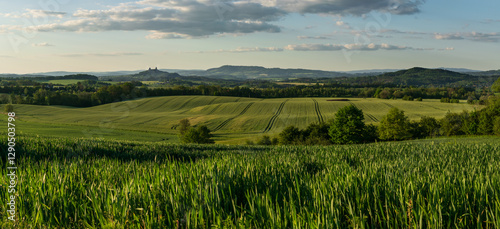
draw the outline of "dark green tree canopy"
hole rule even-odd
[[[300,135],[301,137],[301,132],[297,127],[293,126],[287,126],[279,135],[279,143],[283,145],[292,144],[297,144],[300,140],[301,142]]]
[[[203,125],[196,128],[189,128],[185,134],[181,136],[181,142],[184,143],[188,143],[207,144],[213,144],[214,142],[215,141],[211,138],[213,137],[210,131],[207,127]]]
[[[407,116],[405,116],[404,111],[400,110],[396,107],[392,107],[386,116],[384,116],[380,123],[379,130],[378,128],[379,134],[379,138],[383,140],[404,140],[408,139],[412,137],[411,131],[411,127],[410,122]]]
[[[353,105],[349,105],[340,109],[336,114],[331,126],[329,130],[329,134],[331,138],[333,143],[338,144],[354,144],[363,142],[365,138],[364,132],[366,127],[364,121],[364,116],[363,111]]]
[[[188,119],[182,119],[179,123],[179,137],[182,143],[190,143],[207,144],[211,144],[215,143],[213,139],[212,140],[213,134],[212,136],[211,132],[207,126],[203,125],[196,128],[193,128],[190,123]]]
[[[14,110],[14,108],[12,104],[6,104],[4,108],[4,111],[7,113],[15,111]]]
[[[500,76],[492,86],[492,91],[496,92],[500,92]]]

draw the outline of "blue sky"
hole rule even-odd
[[[145,69],[151,67],[174,69],[204,69],[226,65],[255,65],[267,67],[300,68],[342,71],[365,69],[408,68],[416,66],[433,68],[442,67],[467,68],[481,70],[499,69],[500,37],[500,2],[496,0],[457,0],[453,1],[435,0],[263,0],[256,1],[236,0],[137,0],[133,1],[103,0],[26,0],[0,2],[0,73],[26,73],[56,71],[105,71]]]

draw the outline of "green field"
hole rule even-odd
[[[85,80],[71,79],[65,79],[61,80],[36,80],[41,83],[46,83],[59,84],[64,85],[75,84],[79,82],[83,82]]]
[[[191,145],[63,138],[21,137],[16,140],[16,161],[17,171],[16,202],[17,222],[13,225],[7,218],[8,178],[6,169],[0,169],[0,228],[111,228],[500,228],[500,142],[498,137],[424,140],[417,142],[384,143],[346,146],[278,146],[274,147],[252,146]],[[1,138],[2,155],[7,155],[7,139]],[[5,157],[1,157],[0,166],[7,167]]]
[[[458,104],[442,103],[436,100],[413,101],[370,99],[350,99],[350,101],[327,101],[332,98],[259,99],[249,98],[204,96],[171,96],[169,97],[155,97],[115,103],[86,108],[78,108],[58,106],[14,105],[17,117],[21,122],[21,129],[29,133],[36,134],[54,124],[61,125],[76,132],[80,132],[86,128],[117,130],[112,132],[120,132],[121,130],[138,131],[145,134],[161,134],[174,135],[178,133],[176,129],[180,119],[188,118],[192,125],[207,125],[215,134],[215,140],[221,143],[243,143],[244,139],[251,138],[264,134],[273,135],[278,133],[287,126],[292,125],[303,128],[313,122],[326,121],[332,118],[337,110],[352,103],[364,111],[366,123],[376,123],[381,120],[391,107],[397,107],[405,111],[411,119],[418,120],[423,115],[439,118],[443,117],[448,112],[459,112],[481,108],[463,103]],[[31,125],[36,125],[40,127],[33,131]],[[69,135],[77,137],[80,135]],[[112,133],[107,136],[112,137]]]
[[[86,81],[82,79],[63,79],[61,80],[36,80],[37,82],[44,83],[58,84],[62,85],[77,84],[75,83]],[[116,84],[120,82],[108,81],[98,81],[101,82],[112,84]],[[146,82],[150,82],[152,81],[148,81]]]

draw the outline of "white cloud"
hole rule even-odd
[[[299,36],[296,38],[300,40],[311,39],[331,39],[331,38],[324,36]]]
[[[176,33],[170,32],[172,33],[158,32],[153,32],[145,37],[148,39],[186,39],[191,38],[191,36],[183,34]]]
[[[183,38],[202,37],[219,34],[226,34],[264,32],[279,32],[281,27],[268,23],[271,21],[278,20],[287,13],[276,8],[268,7],[253,3],[242,3],[240,2],[230,3],[230,8],[224,12],[215,10],[212,3],[207,3],[195,1],[143,1],[142,4],[149,4],[162,5],[164,8],[138,6],[136,5],[125,4],[105,10],[78,10],[73,15],[76,19],[60,23],[46,24],[33,27],[41,32],[58,31],[81,32],[111,31],[115,30],[124,31],[134,31],[141,30],[152,31],[152,33],[146,37],[149,39],[160,39]]]
[[[383,43],[381,44],[376,44],[373,43],[369,44],[343,44],[345,45],[337,44],[309,44],[289,45],[285,47],[286,50],[293,51],[337,51],[345,49],[346,50],[368,51],[385,50],[420,50],[411,47],[391,45]]]
[[[361,16],[372,11],[386,12],[394,14],[414,14],[420,12],[419,7],[426,1],[420,0],[309,0],[305,1],[295,0],[276,0],[272,1],[266,0],[257,1],[268,6],[276,7],[292,12],[317,14],[350,15]]]
[[[0,16],[11,18],[37,18],[52,17],[63,18],[68,13],[62,12],[51,11],[47,11],[36,9],[26,9],[24,13],[15,12],[13,13],[0,13]]]
[[[437,50],[441,51],[452,51],[456,49],[453,47],[448,47],[439,49]]]
[[[500,33],[490,33],[472,32],[469,32],[465,33],[452,33],[444,34],[436,33],[434,36],[435,39],[440,40],[466,40],[482,42],[499,42],[500,40]]]
[[[408,14],[417,13],[422,0],[312,0],[305,1],[291,0],[259,0],[255,1],[245,0],[143,0],[134,2],[122,3],[105,10],[95,10],[81,9],[74,12],[71,19],[62,22],[52,23],[43,23],[29,28],[44,32],[60,31],[73,32],[126,31],[152,31],[147,39],[165,39],[196,38],[224,34],[245,34],[259,32],[277,33],[281,31],[280,26],[272,24],[290,13],[315,14],[350,15],[361,16],[372,11],[387,12],[395,14]],[[54,17],[63,18],[67,13],[28,9],[24,14],[4,14],[4,16],[19,17],[23,16],[40,17]],[[346,22],[338,21],[339,26],[350,28]]]
[[[227,50],[222,49],[211,51],[201,51],[196,53],[236,53],[255,52],[281,52],[285,49],[281,48],[273,47],[249,47],[251,48],[245,47],[239,47],[235,49]]]
[[[500,22],[500,19],[485,19],[487,20],[483,20],[481,23],[487,24],[496,23]]]
[[[297,45],[289,45],[285,47],[286,50],[293,51],[336,51],[341,50],[343,49],[343,45],[331,44],[301,44]]]
[[[55,46],[46,42],[42,42],[44,43],[33,43],[32,46],[35,47],[46,47]]]
[[[465,38],[462,35],[458,34],[440,34],[438,33],[434,35],[434,38],[438,40],[462,40]]]
[[[108,57],[127,56],[134,56],[143,55],[143,53],[127,52],[115,52],[113,53],[84,53],[66,54],[61,54],[58,56],[67,57],[86,57],[90,56],[99,57]]]
[[[339,21],[341,20],[337,21],[336,20],[336,25],[340,27],[346,28],[347,29],[351,29],[351,26],[347,23],[343,21]]]

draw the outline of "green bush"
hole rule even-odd
[[[392,107],[386,116],[384,116],[380,123],[378,130],[379,134],[379,138],[383,140],[406,140],[412,138],[411,130],[411,126],[409,120],[407,116],[405,116],[404,111],[400,110],[396,107]]]
[[[355,144],[363,142],[365,139],[365,129],[364,116],[363,111],[353,105],[349,105],[338,110],[332,123],[329,130],[329,134],[333,143],[338,144]]]
[[[265,135],[256,143],[259,145],[272,145],[272,142],[270,137],[266,135]]]
[[[179,121],[179,134],[182,136],[187,132],[190,127],[191,129],[191,127],[190,123],[188,119],[183,119]]]
[[[499,77],[496,82],[492,85],[492,91],[496,92],[500,92],[500,77]]]
[[[414,101],[414,98],[412,96],[406,95],[404,96],[403,96],[402,100],[409,101]]]
[[[500,116],[496,116],[494,120],[494,134],[496,135],[500,135]]]
[[[279,144],[285,145],[294,144],[298,144],[300,141],[301,143],[301,132],[297,127],[293,126],[287,126],[279,135]]]
[[[440,120],[441,124],[441,131],[444,133],[442,134],[448,136],[459,135],[463,135],[465,134],[463,130],[464,119],[462,115],[455,113],[448,112],[444,118]]]
[[[301,130],[294,126],[290,126],[286,128],[280,133],[278,138],[274,138],[270,140],[272,145],[277,145],[278,143],[284,145],[288,145],[292,144],[297,145],[326,145],[331,144],[330,138],[328,133],[329,125],[323,122],[319,123],[313,123],[309,125],[306,129]]]
[[[209,130],[207,126],[202,125],[197,128],[189,128],[185,134],[181,136],[181,142],[184,143],[189,143],[208,144],[213,144],[215,140],[211,139],[212,135]]]
[[[7,113],[15,111],[14,110],[14,108],[12,104],[6,104],[4,108],[4,111]]]
[[[421,136],[424,137],[434,137],[439,135],[440,125],[438,121],[433,117],[423,116],[420,121],[419,123],[419,127],[422,132],[421,131]]]

